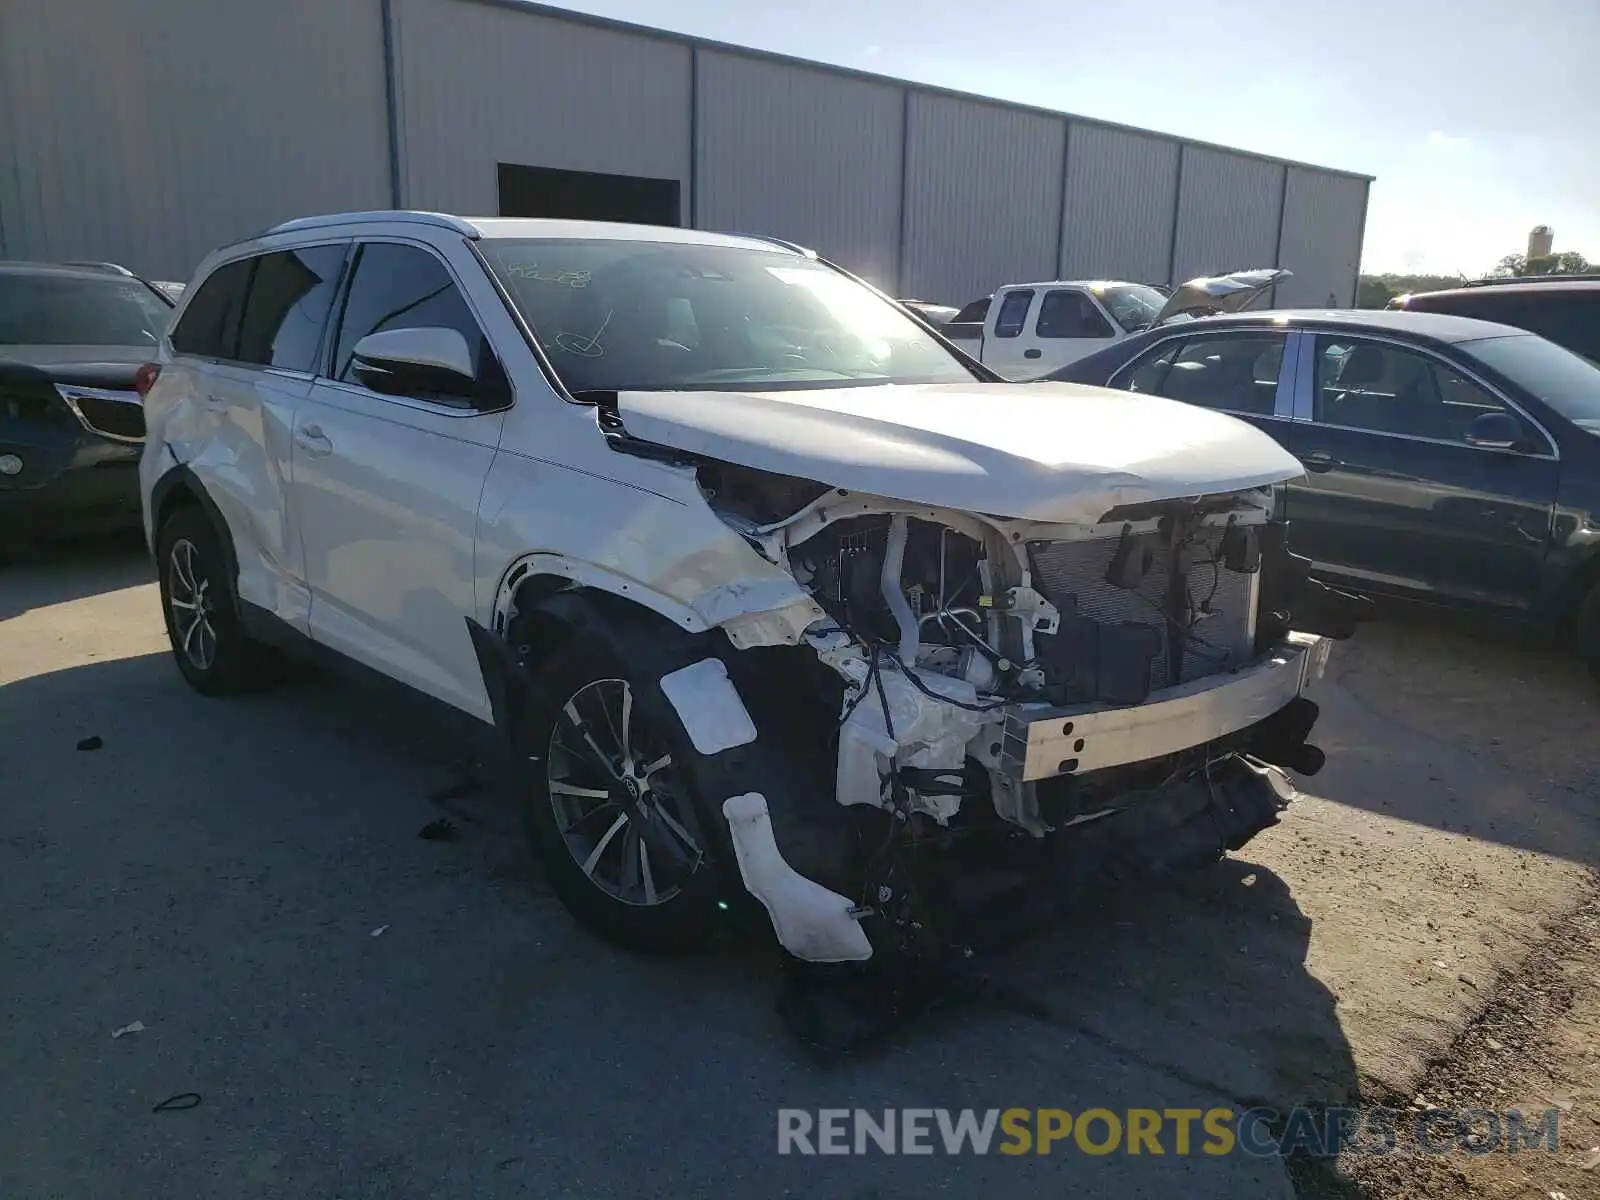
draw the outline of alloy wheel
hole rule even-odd
[[[700,832],[688,794],[664,739],[640,717],[629,682],[613,678],[588,682],[569,697],[552,728],[545,764],[546,786],[558,830],[572,859],[595,885],[615,899],[633,906],[655,907],[676,897],[680,882],[703,858]]]
[[[204,561],[196,545],[186,537],[174,542],[169,556],[168,601],[180,653],[200,672],[209,671],[215,660],[218,636],[213,621],[214,607],[209,578],[204,569]]]

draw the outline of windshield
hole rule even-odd
[[[1124,331],[1135,332],[1148,328],[1167,301],[1167,297],[1155,288],[1146,285],[1118,284],[1091,289]]]
[[[31,346],[61,345],[146,347],[155,345],[170,320],[172,308],[139,280],[125,277],[92,278],[68,275],[0,274],[0,344]]]
[[[1580,423],[1600,422],[1600,366],[1541,337],[1528,334],[1488,338],[1459,343],[1458,348],[1523,387],[1563,416]]]
[[[972,382],[974,374],[896,306],[823,264],[793,254],[749,248],[616,240],[492,239],[480,243],[489,264],[542,345],[569,392],[674,389],[773,390],[895,383]]]

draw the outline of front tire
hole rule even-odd
[[[655,680],[641,681],[600,640],[579,633],[537,674],[538,692],[552,703],[528,712],[516,737],[518,756],[528,767],[522,791],[526,832],[557,896],[575,917],[602,936],[629,949],[658,953],[682,952],[700,946],[715,930],[719,886],[710,813],[694,790],[694,748]]]
[[[186,681],[198,692],[214,697],[251,690],[269,684],[276,676],[275,658],[269,648],[249,638],[240,625],[236,601],[219,538],[202,510],[183,506],[162,524],[157,541],[159,584],[164,617],[175,660]]]

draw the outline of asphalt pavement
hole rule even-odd
[[[1405,1086],[1552,914],[1568,905],[1597,856],[1591,767],[1562,737],[1593,727],[1595,697],[1565,662],[1542,651],[1492,643],[1430,624],[1386,626],[1339,650],[1323,700],[1330,765],[1277,827],[1216,868],[1170,885],[1122,888],[995,965],[996,976],[1037,1005],[1031,1014],[980,1001],[942,1009],[863,1057],[824,1068],[800,1054],[777,1014],[779,957],[758,939],[667,962],[631,956],[593,939],[559,908],[522,845],[504,788],[438,800],[462,745],[419,712],[323,675],[222,702],[191,693],[169,659],[150,567],[136,546],[97,546],[0,569],[0,913],[0,1196],[655,1197],[1275,1197],[1292,1195],[1282,1164],[1241,1154],[1086,1154],[1065,1143],[1046,1156],[778,1155],[779,1108],[1187,1109],[1342,1100],[1362,1088]],[[1535,770],[1517,747],[1516,719],[1539,724]],[[459,835],[444,842],[416,836],[443,815]],[[1512,691],[1518,711],[1475,715]],[[199,1097],[192,1107],[152,1111],[175,1096]]]

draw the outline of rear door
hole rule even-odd
[[[1294,387],[1294,357],[1297,340],[1284,330],[1261,327],[1171,336],[1158,342],[1112,376],[1109,385],[1146,394],[1158,395],[1233,415],[1253,424],[1282,443],[1288,440]]]
[[[346,244],[332,243],[261,254],[223,265],[206,278],[172,332],[174,385],[182,389],[185,411],[167,422],[177,456],[199,478],[227,522],[238,563],[238,596],[306,633],[309,606],[300,543],[289,503],[290,437],[296,410],[309,390],[325,324],[345,259]]]
[[[1310,557],[1321,571],[1379,589],[1517,610],[1533,603],[1549,538],[1558,471],[1555,450],[1542,432],[1489,387],[1430,351],[1394,341],[1325,333],[1308,335],[1297,382],[1297,414],[1287,447],[1307,466],[1308,477],[1290,490],[1288,509],[1295,550]],[[1525,449],[1496,449],[1468,444],[1465,431],[1475,418],[1488,412],[1508,412],[1524,426]]]
[[[500,438],[504,412],[480,412],[462,398],[435,393],[402,395],[375,392],[359,383],[352,367],[354,345],[368,333],[399,329],[440,327],[459,331],[473,350],[480,379],[501,371],[479,320],[446,263],[431,247],[403,240],[369,240],[357,246],[326,368],[301,409],[294,426],[292,490],[305,548],[306,577],[311,590],[310,632],[316,641],[458,708],[488,719],[489,707],[464,619],[474,611],[474,540],[479,498]]]

